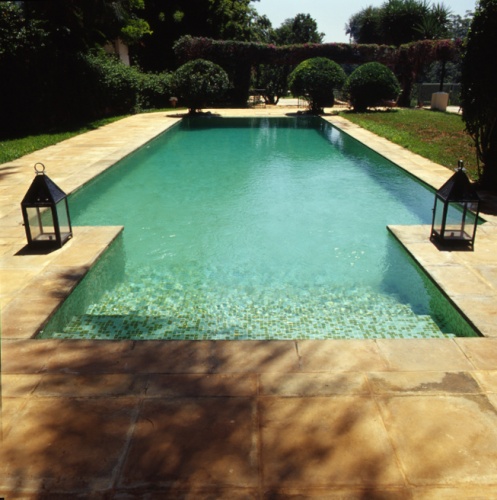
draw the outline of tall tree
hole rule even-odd
[[[75,52],[88,49],[97,45],[102,45],[119,37],[124,39],[131,44],[136,42],[146,34],[150,33],[150,28],[147,22],[137,14],[144,8],[144,0],[115,0],[111,2],[104,0],[46,0],[30,0],[22,2],[27,18],[43,20],[47,30],[51,35],[51,39],[55,46],[66,52],[71,51]]]
[[[301,44],[308,43],[323,43],[324,33],[319,33],[316,21],[308,14],[299,13],[293,18],[286,19],[281,25],[280,27],[275,29],[275,42],[279,45]]]
[[[150,24],[153,34],[145,39],[134,51],[141,66],[147,69],[153,70],[174,69],[177,64],[172,49],[173,43],[182,36],[187,35],[217,39],[228,39],[240,41],[260,41],[261,36],[265,36],[263,31],[271,28],[269,20],[259,16],[251,4],[253,0],[167,0],[146,0],[143,16]]]
[[[346,26],[346,31],[356,43],[378,43],[398,46],[405,43],[423,39],[434,39],[445,38],[448,34],[450,10],[440,3],[431,6],[426,0],[387,0],[380,8],[368,7],[353,15]]]
[[[358,43],[369,44],[377,43],[378,44],[383,42],[383,35],[381,25],[381,8],[370,6],[363,9],[351,17],[345,29],[346,34],[350,36],[351,39]]]
[[[497,192],[497,95],[495,91],[497,87],[497,75],[493,66],[497,58],[497,0],[480,0],[475,13],[466,41],[463,56],[461,84],[462,84],[461,97],[463,113],[463,120],[467,130],[475,142],[478,163],[480,168],[480,183],[487,189]]]

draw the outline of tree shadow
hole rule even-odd
[[[18,167],[12,166],[0,166],[0,180],[1,180],[6,177],[14,174],[18,171]]]
[[[142,341],[47,341],[45,353],[36,348],[36,339],[26,343],[9,343],[5,354],[8,358],[24,356],[26,367],[29,363],[28,350],[36,354],[41,379],[29,395],[20,384],[17,395],[24,405],[9,416],[0,454],[0,494],[7,497],[28,494],[37,499],[65,497],[78,498],[270,498],[312,497],[336,489],[353,498],[379,498],[388,490],[403,491],[403,481],[396,476],[397,463],[393,452],[375,440],[370,445],[369,434],[383,432],[372,399],[362,390],[346,389],[351,375],[336,373],[323,384],[319,375],[303,371],[295,341]],[[20,375],[25,367],[19,359],[10,367]]]

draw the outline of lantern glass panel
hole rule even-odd
[[[71,227],[69,218],[69,214],[68,207],[66,199],[64,199],[56,205],[57,216],[60,229],[61,240],[63,241],[70,237],[71,233]]]
[[[477,222],[475,215],[470,211],[473,207],[473,203],[461,202],[450,202],[448,206],[447,216],[444,235],[444,239],[463,240],[472,240],[474,232],[474,227]]]
[[[42,207],[27,207],[27,213],[31,238],[34,241],[50,241],[56,239],[55,230],[52,212],[50,208]]]
[[[436,199],[434,211],[433,229],[438,235],[442,235],[442,229],[444,210],[445,203],[441,199],[437,197]]]

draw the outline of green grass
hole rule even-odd
[[[123,118],[125,116],[119,116],[95,121],[76,127],[72,127],[67,129],[54,132],[33,135],[20,138],[6,139],[0,139],[0,164],[8,162],[35,151],[55,144],[75,136],[98,128]]]
[[[476,154],[474,144],[469,136],[464,130],[464,124],[460,115],[420,109],[393,109],[395,110],[361,113],[345,112],[341,113],[342,116],[362,127],[434,162],[452,169],[456,169],[459,158],[463,160],[468,174],[472,179],[477,179]]]

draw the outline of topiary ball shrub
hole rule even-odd
[[[372,107],[380,105],[386,101],[396,101],[400,94],[401,90],[400,84],[392,71],[382,64],[373,62],[360,65],[349,77],[345,85],[345,90],[348,94],[354,111],[358,112],[362,112],[366,111],[368,107]]]
[[[346,80],[346,75],[343,69],[336,62],[324,57],[318,57],[305,60],[297,66],[289,76],[289,87],[293,95],[298,96],[302,96],[308,99],[310,108],[313,113],[322,113],[325,106],[330,107],[334,106],[334,91],[342,88]]]
[[[224,94],[229,87],[229,81],[228,76],[222,67],[210,61],[201,59],[196,59],[185,64],[176,70],[172,77],[172,90],[179,98],[181,102],[189,108],[189,113],[194,114],[212,100],[219,98]]]

